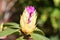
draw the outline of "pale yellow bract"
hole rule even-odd
[[[31,19],[30,17],[31,22],[29,24],[27,23],[28,21],[28,15],[29,15],[27,11],[25,10],[27,9],[25,9],[21,17],[20,22],[22,32],[23,32],[28,35],[29,34],[31,34],[34,30],[36,26],[36,24],[35,26],[36,21],[37,18],[36,9],[32,15]]]

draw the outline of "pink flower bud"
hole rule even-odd
[[[28,22],[29,24],[31,22],[30,19],[31,18],[33,13],[34,13],[35,9],[33,6],[28,6],[25,8],[29,15]]]
[[[36,9],[32,6],[27,6],[26,9],[29,14],[32,14],[35,10]]]
[[[37,13],[34,7],[32,6],[27,6],[24,11],[21,17],[20,22],[22,32],[28,35],[29,34],[31,34],[34,30],[36,26],[35,24],[36,22],[37,16],[36,12]]]

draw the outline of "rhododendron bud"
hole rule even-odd
[[[35,23],[36,23],[37,16],[35,8],[32,6],[27,6],[24,11],[21,17],[20,22],[22,32],[26,33],[24,34],[29,34],[34,31],[35,27],[36,27]]]

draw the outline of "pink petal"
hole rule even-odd
[[[27,11],[29,15],[28,19],[28,23],[32,22],[30,20],[30,17],[31,19],[33,12],[34,14],[35,8],[33,6],[28,6],[26,7],[26,11]]]
[[[26,9],[29,14],[34,12],[35,10],[36,9],[32,6],[27,6]]]

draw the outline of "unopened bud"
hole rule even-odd
[[[35,8],[32,6],[27,6],[24,11],[21,17],[20,21],[21,29],[25,34],[29,34],[34,31],[35,27],[36,27],[35,23],[36,23],[37,16]]]

